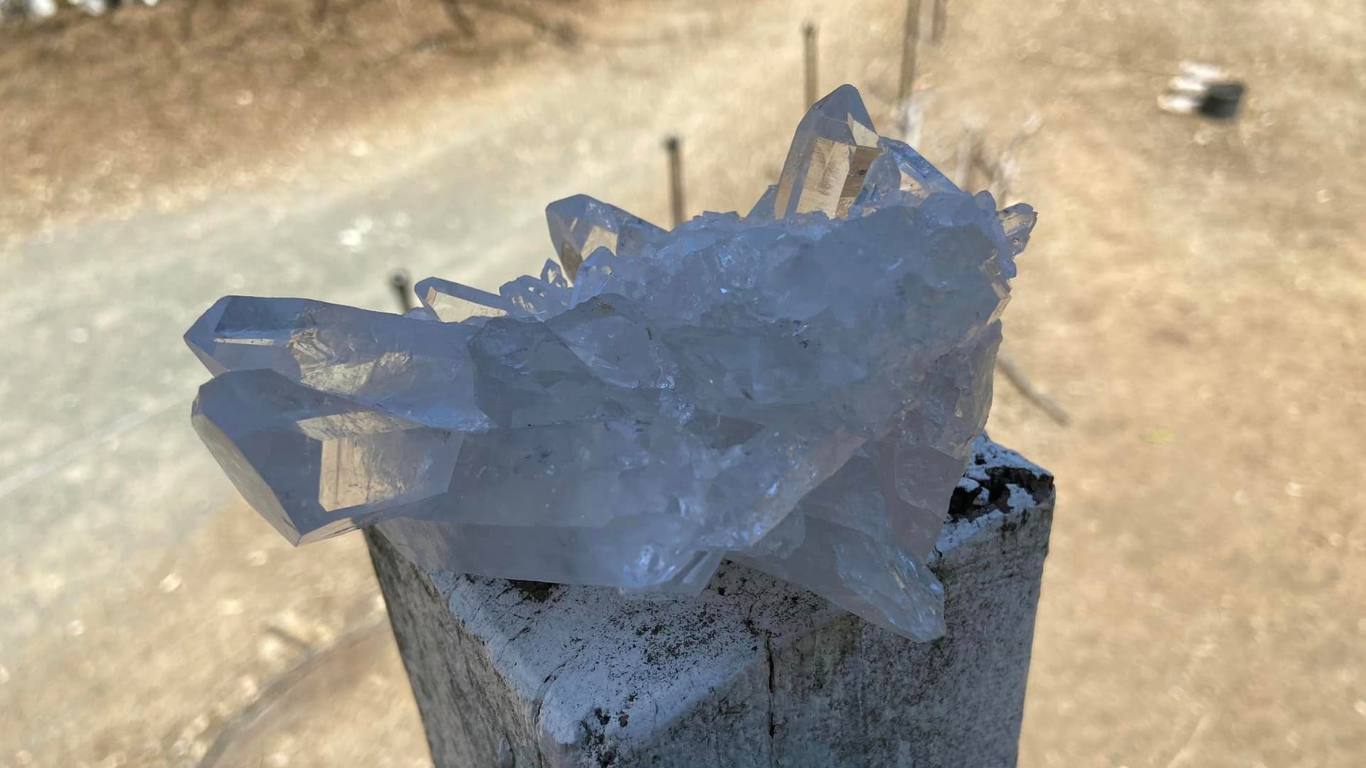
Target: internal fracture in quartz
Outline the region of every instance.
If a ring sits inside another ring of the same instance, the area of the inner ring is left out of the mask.
[[[734,559],[813,590],[870,621],[920,640],[942,633],[943,592],[926,566],[974,440],[985,424],[1008,284],[1036,217],[1025,204],[998,212],[989,194],[964,194],[908,145],[877,135],[856,90],[845,85],[812,107],[799,126],[780,177],[748,215],[709,212],[668,231],[584,195],[550,204],[546,217],[559,262],[488,292],[431,277],[416,285],[422,307],[400,316],[300,299],[224,297],[195,322],[185,339],[215,377],[202,387],[193,409],[193,425],[245,498],[285,536],[299,544],[371,524],[422,566],[497,577],[680,593],[699,592],[722,559]]]

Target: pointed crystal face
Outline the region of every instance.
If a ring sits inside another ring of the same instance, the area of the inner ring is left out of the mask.
[[[828,481],[802,499],[793,516],[802,518],[806,530],[793,551],[774,554],[740,554],[732,559],[816,592],[837,605],[870,622],[919,640],[932,640],[943,633],[942,587],[926,567],[926,554],[907,550],[893,534],[885,509],[885,492],[880,492],[873,459],[854,456]]]
[[[908,145],[877,137],[855,89],[845,85],[811,108],[798,130],[781,177],[746,215],[707,212],[667,232],[621,210],[581,195],[550,204],[546,218],[560,261],[506,283],[494,293],[431,277],[416,284],[423,306],[400,316],[300,299],[224,297],[185,334],[187,343],[213,375],[194,406],[194,426],[243,495],[292,542],[308,541],[361,525],[378,524],[395,546],[426,567],[511,578],[696,593],[723,557],[738,559],[811,589],[870,621],[919,640],[942,631],[943,592],[925,565],[990,404],[992,368],[1015,261],[1036,218],[1024,204],[998,213],[990,194],[963,194]]]
[[[296,543],[318,540],[380,518],[381,514],[441,494],[448,489],[464,435],[447,430],[429,428],[295,383],[271,370],[248,370],[228,373],[204,384],[193,406],[192,424],[241,492],[280,531]]]
[[[774,214],[777,219],[820,210],[833,218],[844,218],[861,189],[870,165],[881,152],[872,122],[857,90],[849,85],[843,85],[812,106],[798,126],[782,171],[774,200]]]
[[[431,309],[442,322],[458,322],[477,317],[502,317],[509,313],[511,306],[503,297],[460,284],[433,277],[429,277],[416,283],[414,290],[422,304]]]
[[[751,219],[771,219],[775,218],[775,206],[778,188],[777,185],[770,185],[748,213],[746,218]]]
[[[344,397],[398,416],[440,428],[470,430],[486,427],[488,419],[475,405],[475,383],[467,345],[478,328],[474,326],[438,323],[307,300],[229,296],[218,301],[186,334],[186,341],[215,376],[234,371],[271,370],[316,391]]]
[[[1037,221],[1037,215],[1031,206],[1022,202],[1000,211],[998,216],[1010,246],[1010,253],[1012,257],[1021,253],[1027,245],[1031,233]]]
[[[856,200],[859,206],[875,206],[879,202],[899,192],[907,193],[911,199],[922,200],[935,193],[960,194],[960,190],[943,174],[907,144],[891,139],[883,138],[879,144],[883,151],[870,165],[863,187]]]
[[[614,253],[618,253],[618,241],[625,231],[638,230],[645,236],[663,234],[663,230],[619,208],[580,194],[551,203],[546,210],[549,232],[565,274],[571,280],[575,279],[580,266],[588,255],[601,247]]]

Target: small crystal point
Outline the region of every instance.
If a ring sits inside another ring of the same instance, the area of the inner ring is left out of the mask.
[[[748,219],[775,219],[775,203],[778,189],[777,185],[770,185],[759,199],[750,210],[746,217]]]
[[[844,218],[861,189],[870,165],[880,153],[879,140],[859,93],[852,85],[841,86],[812,106],[798,126],[781,174],[774,202],[774,216],[779,219],[798,214],[820,211],[833,218]]]
[[[231,297],[222,297],[201,315],[184,335],[184,341],[213,377],[220,375],[226,371],[225,367],[215,359],[214,352],[216,330]]]
[[[1037,221],[1037,214],[1029,204],[1019,203],[1000,211],[998,215],[1011,249],[1011,256],[1015,256],[1022,252],[1026,246],[1033,228]]]
[[[869,167],[866,179],[856,202],[860,205],[874,205],[879,201],[899,192],[909,193],[912,197],[922,200],[936,193],[960,194],[961,190],[950,180],[910,146],[902,142],[891,139],[883,138],[880,143],[883,153],[875,159]]]
[[[628,212],[585,195],[579,194],[553,202],[545,208],[549,232],[565,274],[571,280],[575,279],[579,268],[585,258],[601,246],[614,253],[618,251],[619,238],[628,230],[639,230],[646,236],[665,233],[662,229]]]
[[[432,277],[417,282],[415,289],[416,294],[423,305],[433,311],[442,322],[457,322],[476,317],[505,317],[512,308],[507,298],[457,283]]]
[[[314,302],[297,299],[277,299],[265,301],[239,296],[226,296],[221,298],[200,317],[184,335],[185,342],[214,377],[231,370],[248,367],[297,367],[285,347],[291,338],[296,317]]]

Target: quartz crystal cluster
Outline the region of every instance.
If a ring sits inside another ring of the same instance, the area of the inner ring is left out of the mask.
[[[212,373],[193,406],[193,425],[244,497],[291,542],[306,542],[375,524],[395,546],[424,567],[515,579],[610,586],[633,592],[696,593],[724,558],[739,561],[813,590],[865,619],[920,640],[942,632],[942,590],[926,566],[971,448],[987,417],[1002,308],[1035,216],[1024,204],[998,212],[989,194],[964,194],[908,145],[877,135],[857,91],[846,84],[813,106],[799,125],[779,180],[746,215],[709,212],[667,231],[613,206],[580,195],[550,204],[546,217],[559,259],[490,293],[432,277],[416,284],[422,306],[402,316],[302,299],[224,297],[187,332],[186,341]]]

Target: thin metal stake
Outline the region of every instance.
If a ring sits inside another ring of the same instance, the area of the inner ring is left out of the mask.
[[[817,27],[815,23],[808,22],[803,27],[805,74],[804,86],[805,90],[805,106],[809,107],[817,101],[818,97]]]
[[[898,106],[905,104],[913,89],[916,76],[917,56],[919,37],[919,28],[921,5],[919,0],[908,0],[907,5],[903,43],[903,53],[897,102]]]
[[[390,276],[390,285],[396,293],[401,312],[405,313],[414,308],[415,304],[408,274],[403,270],[397,270]]]
[[[669,159],[670,202],[674,226],[681,224],[684,220],[684,198],[682,176],[680,139],[674,135],[666,139],[665,146]]]

